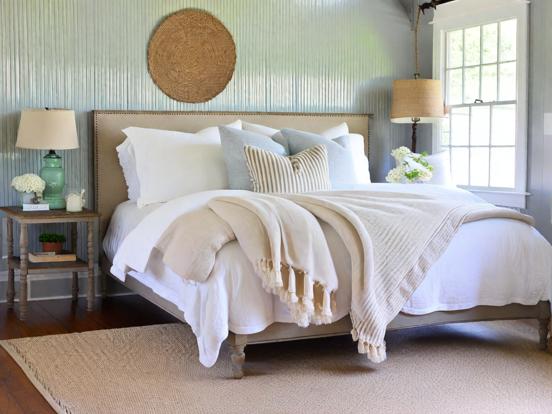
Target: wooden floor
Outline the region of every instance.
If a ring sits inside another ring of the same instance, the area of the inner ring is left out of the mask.
[[[26,322],[19,321],[14,311],[8,310],[6,304],[0,304],[0,339],[10,339],[14,338],[88,331],[93,330],[176,322],[176,319],[140,297],[132,295],[115,297],[99,300],[94,312],[87,312],[85,299],[81,298],[77,304],[69,300],[35,301],[29,303],[29,316]],[[50,413],[54,412],[7,353],[0,347],[0,414],[13,414]]]

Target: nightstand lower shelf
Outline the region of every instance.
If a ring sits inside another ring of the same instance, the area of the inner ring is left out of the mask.
[[[47,273],[70,272],[81,272],[88,271],[88,263],[78,257],[76,261],[63,262],[43,263],[36,263],[28,262],[28,274]],[[21,265],[19,257],[15,256],[9,259],[9,267],[16,269],[20,269],[20,265]]]

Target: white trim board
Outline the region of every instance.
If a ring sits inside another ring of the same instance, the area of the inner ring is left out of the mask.
[[[544,128],[543,126],[545,136],[552,136],[552,113],[545,113],[544,116]]]
[[[455,1],[438,6],[431,24],[435,24],[451,26],[453,31],[453,26],[461,27],[472,24],[473,16],[476,15],[481,18],[482,23],[475,24],[479,25],[494,21],[494,19],[506,19],[511,18],[511,7],[521,7],[530,5],[531,0],[455,0]]]
[[[489,202],[495,202],[500,199],[500,205],[526,209],[527,186],[528,116],[528,73],[529,51],[529,0],[457,0],[438,7],[433,20],[433,79],[444,79],[444,68],[442,64],[445,48],[445,32],[466,27],[483,25],[489,23],[514,18],[518,19],[517,44],[517,71],[518,75],[517,100],[516,165],[516,176],[515,187],[512,191],[507,190],[463,187],[477,194]],[[432,130],[432,153],[441,151],[440,136],[441,132],[439,123],[434,123]]]

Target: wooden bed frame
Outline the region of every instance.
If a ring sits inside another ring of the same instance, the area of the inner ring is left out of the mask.
[[[315,132],[319,132],[342,122],[347,122],[352,133],[360,133],[365,137],[366,151],[368,151],[369,114],[329,114],[214,112],[160,112],[138,111],[94,111],[94,142],[95,204],[97,211],[101,214],[100,233],[100,240],[103,238],[110,218],[116,206],[127,199],[126,187],[115,149],[125,139],[121,129],[133,126],[194,132],[209,126],[229,123],[237,119],[271,126],[275,128],[290,127]],[[540,347],[545,351],[548,347],[548,338],[551,315],[549,301],[542,301],[535,305],[509,304],[505,306],[478,306],[470,309],[457,311],[435,312],[424,315],[409,315],[401,313],[389,324],[388,330],[393,330],[441,324],[481,321],[527,319],[537,319],[539,323]],[[252,335],[229,334],[227,341],[230,347],[234,378],[242,378],[246,345],[342,335],[350,334],[351,322],[348,316],[338,321],[328,325],[301,328],[293,324],[283,323],[274,323],[263,331]],[[128,276],[124,285],[174,316],[185,323],[183,313],[173,304],[165,300],[134,278]],[[100,253],[100,262],[103,278],[102,286],[105,286],[105,275],[110,274],[111,264],[105,255]]]

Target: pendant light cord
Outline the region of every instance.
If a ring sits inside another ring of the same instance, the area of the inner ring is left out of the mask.
[[[415,71],[414,78],[419,80],[420,76],[419,57],[418,34],[421,14],[425,13],[425,10],[430,9],[436,10],[438,5],[449,3],[456,0],[431,0],[417,6],[417,13],[414,32],[414,41],[415,63]]]
[[[417,9],[417,13],[414,31],[414,50],[415,70],[414,77],[415,79],[419,79],[421,75],[420,76],[419,55],[419,43],[418,38],[420,18],[422,13],[422,9],[423,8],[419,7]]]

